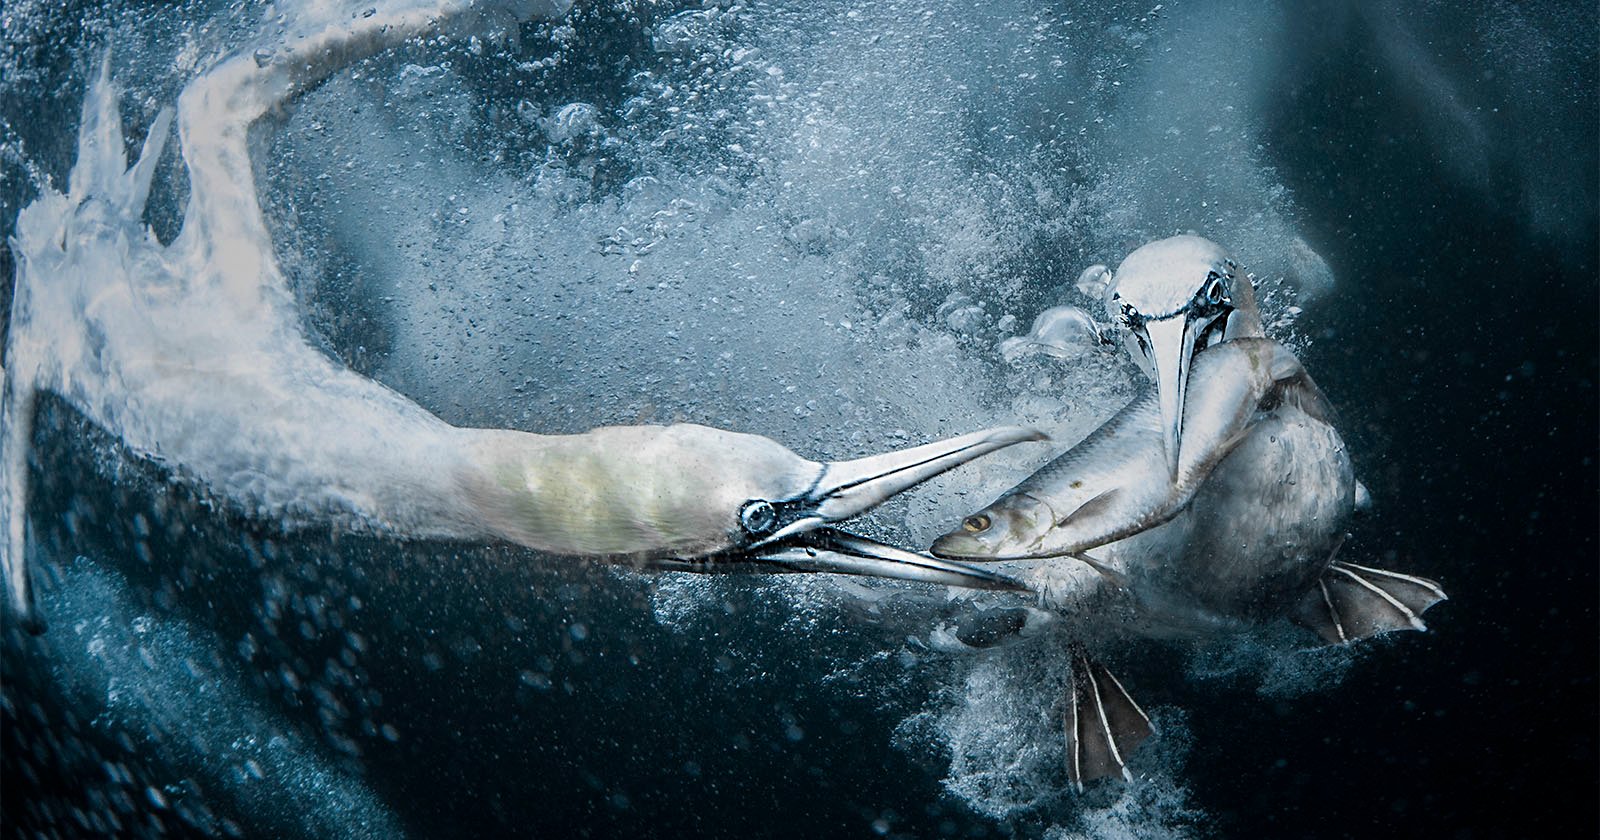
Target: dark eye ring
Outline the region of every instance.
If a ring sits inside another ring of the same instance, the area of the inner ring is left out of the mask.
[[[1133,329],[1138,329],[1144,320],[1143,317],[1133,305],[1128,303],[1122,303],[1120,310],[1124,326]]]
[[[992,524],[990,519],[987,515],[979,513],[968,517],[963,521],[963,529],[972,533],[977,533],[987,530]]]
[[[1206,301],[1214,305],[1221,304],[1225,300],[1226,292],[1221,275],[1214,273],[1210,276],[1210,281],[1206,288],[1205,293]]]
[[[758,537],[770,534],[775,528],[777,524],[777,513],[771,503],[765,500],[756,499],[746,502],[740,510],[739,519],[741,526],[747,534]]]

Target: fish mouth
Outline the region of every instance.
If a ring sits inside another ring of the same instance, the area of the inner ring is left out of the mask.
[[[1046,560],[1074,556],[1071,551],[1048,551],[1043,549],[1004,554],[998,553],[967,535],[957,532],[942,536],[935,541],[929,550],[933,556],[951,561],[978,562],[984,563]]]
[[[954,531],[938,537],[929,549],[934,556],[949,559],[974,559],[991,560],[998,559],[976,538],[962,531]]]
[[[1060,555],[1045,549],[1044,542],[1059,520],[1053,507],[1047,502],[1031,493],[1013,491],[986,508],[965,518],[959,527],[937,538],[929,549],[935,557],[973,562],[992,562],[1042,559]]]

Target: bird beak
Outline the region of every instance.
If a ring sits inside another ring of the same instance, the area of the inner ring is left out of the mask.
[[[859,575],[979,589],[1010,591],[1029,591],[1029,587],[1012,577],[961,563],[923,555],[834,529],[824,527],[805,535],[800,539],[762,553],[755,560],[762,565],[774,565],[786,571]],[[769,572],[776,569],[761,568]]]
[[[1010,577],[952,561],[923,555],[838,530],[829,524],[860,515],[913,486],[984,455],[1019,442],[1045,440],[1046,436],[1035,430],[1018,427],[1000,427],[877,456],[822,464],[811,488],[794,499],[771,503],[780,524],[769,536],[725,554],[696,558],[673,558],[652,561],[648,564],[658,569],[711,573],[744,572],[816,572],[860,575],[992,590],[1028,591],[1026,585]]]
[[[1026,584],[1009,576],[962,563],[919,554],[828,527],[821,527],[751,551],[719,556],[653,559],[644,565],[657,570],[712,574],[745,573],[763,574],[784,573],[828,573],[875,577],[978,589],[1025,592],[1030,590]]]
[[[998,427],[904,450],[847,461],[825,463],[815,484],[795,504],[801,513],[751,549],[779,541],[826,525],[859,516],[894,496],[949,470],[997,450],[1021,442],[1046,440],[1047,436],[1037,430],[1021,427]]]
[[[1164,447],[1171,478],[1176,482],[1178,475],[1183,415],[1190,364],[1201,325],[1193,323],[1182,312],[1178,316],[1145,323],[1150,348],[1149,353],[1156,383],[1163,431]]]

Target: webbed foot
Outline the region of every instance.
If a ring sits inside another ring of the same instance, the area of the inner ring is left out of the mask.
[[[1447,595],[1433,580],[1337,561],[1333,561],[1316,585],[1304,596],[1291,615],[1292,619],[1315,632],[1329,644],[1342,644],[1395,630],[1426,630],[1421,614],[1436,603],[1447,599]]]
[[[1076,789],[1082,792],[1085,781],[1119,775],[1124,781],[1133,781],[1126,764],[1127,757],[1154,731],[1150,720],[1117,679],[1101,664],[1089,658],[1082,647],[1073,650],[1068,690],[1065,730],[1068,775]]]

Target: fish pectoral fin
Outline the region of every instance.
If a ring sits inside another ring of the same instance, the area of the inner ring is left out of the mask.
[[[1435,582],[1427,579],[1338,561],[1334,561],[1313,588],[1304,596],[1291,615],[1292,619],[1315,632],[1329,644],[1343,644],[1387,632],[1401,630],[1427,630],[1420,614],[1448,597]]]
[[[1110,671],[1087,655],[1080,647],[1071,653],[1064,726],[1068,776],[1075,788],[1081,792],[1086,781],[1115,776],[1131,782],[1133,777],[1127,766],[1127,758],[1154,730],[1150,720]]]
[[[1114,487],[1100,493],[1079,506],[1071,513],[1057,522],[1056,529],[1081,528],[1085,523],[1114,509],[1115,504],[1121,493],[1121,487]]]

